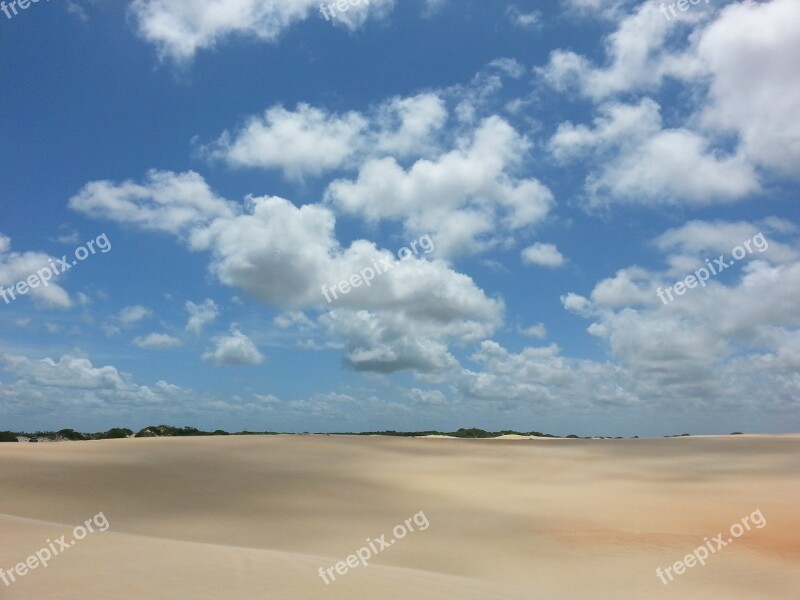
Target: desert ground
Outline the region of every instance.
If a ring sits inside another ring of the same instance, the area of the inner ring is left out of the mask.
[[[800,599],[800,436],[736,436],[610,440],[516,439],[476,440],[286,435],[196,438],[131,439],[47,444],[0,444],[0,568],[8,572],[62,535],[69,543],[76,527],[102,512],[109,525],[107,531],[91,533],[49,560],[47,568],[39,564],[7,586],[0,580],[0,600],[229,599],[526,599]],[[766,525],[754,527],[664,585],[655,570],[671,566],[711,539],[758,510]],[[345,561],[371,540],[378,551],[363,564],[348,568]],[[404,524],[415,529],[382,550],[374,541]],[[330,568],[327,585],[319,574]]]

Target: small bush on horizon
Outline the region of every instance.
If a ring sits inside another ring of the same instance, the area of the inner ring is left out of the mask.
[[[96,439],[121,439],[126,438],[133,434],[133,430],[126,428],[112,428],[104,433],[96,434]]]

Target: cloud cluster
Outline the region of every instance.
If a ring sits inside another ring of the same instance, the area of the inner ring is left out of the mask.
[[[590,158],[585,190],[591,199],[649,203],[669,202],[702,205],[740,200],[761,190],[759,169],[766,169],[779,176],[796,178],[800,161],[800,129],[795,111],[800,101],[800,66],[793,58],[800,50],[797,25],[800,7],[794,0],[775,0],[761,3],[745,2],[731,4],[719,10],[704,5],[669,22],[658,13],[658,3],[640,3],[633,12],[624,11],[622,3],[613,3],[613,11],[601,3],[575,2],[602,13],[618,26],[605,40],[607,64],[599,66],[586,57],[570,51],[554,50],[547,64],[536,69],[542,81],[560,93],[574,92],[591,100],[599,114],[592,127],[562,122],[548,146],[556,160]],[[688,109],[669,117],[674,124],[664,124],[658,103],[648,95],[662,94],[667,81],[681,85],[690,101]],[[687,43],[679,44],[675,32],[690,33]]]
[[[221,201],[208,203],[208,214],[192,213],[191,225],[170,228],[194,250],[210,253],[210,270],[221,283],[239,289],[268,305],[297,309],[322,309],[326,305],[321,291],[323,285],[332,285],[377,262],[393,266],[369,287],[363,287],[337,300],[336,309],[322,318],[331,335],[345,339],[349,349],[348,360],[356,368],[383,371],[417,368],[427,372],[452,365],[447,349],[448,341],[463,342],[491,333],[502,321],[503,302],[487,298],[469,277],[452,270],[445,262],[416,257],[403,260],[365,240],[355,240],[347,249],[340,246],[334,234],[335,217],[331,209],[322,205],[297,206],[279,197],[250,197],[240,211],[229,210],[219,217],[218,208],[229,204]],[[151,230],[154,196],[159,196],[170,176],[163,172],[149,194],[145,192],[149,184],[87,185],[80,193],[81,203],[71,202],[71,206],[95,216],[94,207],[103,206],[108,196],[126,205],[125,212],[104,211],[104,216]],[[219,364],[257,364],[261,358],[240,334],[216,339],[216,349],[205,357]],[[215,308],[208,304],[202,310],[193,305],[189,310],[210,320]],[[171,215],[174,207],[168,202],[158,204],[158,209]],[[186,181],[186,174],[171,174],[177,182]],[[201,325],[199,320],[190,321],[193,330]],[[183,198],[177,196],[172,202],[181,203]],[[142,216],[135,212],[141,206]]]
[[[278,105],[268,108],[262,116],[252,116],[235,132],[224,131],[215,142],[200,149],[200,153],[225,162],[231,166],[282,170],[286,178],[298,180],[308,176],[316,177],[340,168],[354,168],[367,157],[392,155],[401,157],[424,154],[437,148],[437,134],[445,124],[448,115],[443,99],[434,93],[425,93],[410,97],[395,97],[379,105],[368,115],[353,111],[339,115],[301,102],[293,111]]]
[[[392,157],[368,160],[363,164],[355,180],[337,179],[328,186],[325,199],[343,213],[361,216],[369,221],[399,221],[409,235],[430,234],[436,238],[437,252],[443,256],[452,257],[477,253],[496,245],[503,237],[495,232],[511,232],[535,225],[545,219],[555,202],[550,190],[535,178],[519,178],[514,175],[530,148],[530,142],[502,118],[494,116],[486,119],[469,135],[457,140],[455,148],[433,159],[420,159],[406,170]]]

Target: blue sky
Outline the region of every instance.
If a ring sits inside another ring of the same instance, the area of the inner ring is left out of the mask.
[[[309,0],[143,0],[110,3],[59,0],[0,15],[2,120],[0,124],[0,284],[16,297],[0,304],[0,429],[140,427],[157,422],[208,428],[313,431],[478,427],[611,435],[798,431],[800,389],[800,219],[796,205],[800,159],[800,7],[795,1],[690,3],[670,14],[669,3],[583,0],[546,3],[433,0],[371,0],[326,20]],[[732,266],[664,302],[658,294],[722,256]],[[44,284],[35,275],[65,255],[75,266]],[[320,290],[352,278],[360,285],[328,303]],[[363,286],[364,268],[383,263],[392,267]],[[414,241],[418,252],[400,261],[398,251]],[[74,257],[91,240],[96,249],[81,261]]]

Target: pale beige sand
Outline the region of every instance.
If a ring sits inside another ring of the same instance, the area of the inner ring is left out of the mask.
[[[8,587],[0,583],[0,599],[169,600],[198,599],[533,599],[800,599],[800,436],[748,436],[631,440],[459,440],[316,436],[278,436],[124,440],[51,444],[0,444],[0,567],[8,569],[54,539],[102,510],[112,525],[108,532],[94,534]],[[317,573],[359,549],[367,537],[376,538],[419,511],[425,512],[431,527],[412,534],[326,587]],[[665,587],[655,575],[655,569],[673,564],[700,544],[758,509],[768,525],[752,530]]]

